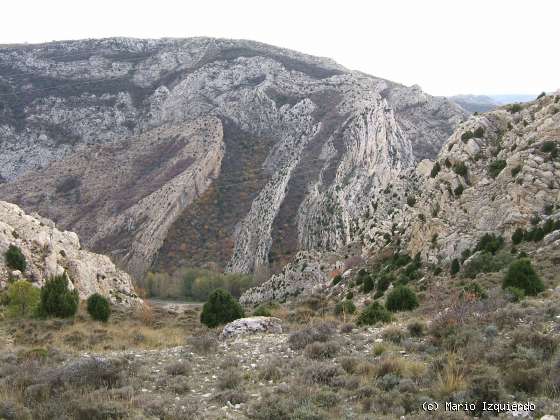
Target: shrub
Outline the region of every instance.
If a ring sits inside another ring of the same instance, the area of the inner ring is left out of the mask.
[[[521,171],[522,170],[522,166],[520,165],[517,166],[511,169],[511,173],[512,177],[516,177]]]
[[[334,326],[330,323],[324,323],[317,325],[308,327],[290,334],[288,341],[290,348],[296,350],[305,348],[309,344],[316,341],[325,342],[329,340],[335,332]]]
[[[477,138],[482,138],[484,134],[484,129],[483,127],[479,127],[474,131],[473,136]]]
[[[316,360],[325,359],[334,357],[338,352],[340,348],[337,342],[331,341],[326,342],[315,342],[308,344],[305,348],[305,353],[308,358]]]
[[[544,284],[533,268],[530,260],[526,258],[522,258],[513,262],[510,266],[503,280],[502,287],[505,289],[509,287],[513,287],[518,288],[524,291],[526,295],[536,295],[544,290]]]
[[[493,178],[496,178],[499,174],[507,165],[505,160],[498,159],[490,163],[487,170],[489,175]]]
[[[536,99],[540,99],[546,96],[546,94],[547,93],[543,92],[542,93],[538,95]]]
[[[555,151],[557,147],[556,143],[552,141],[546,141],[542,144],[541,149],[541,151],[545,153],[551,153]]]
[[[342,276],[339,274],[338,274],[333,278],[332,283],[333,286],[338,284],[342,280]]]
[[[172,376],[176,376],[180,375],[185,376],[190,374],[192,370],[191,367],[187,362],[183,361],[174,361],[167,365],[166,365],[164,369],[167,374]]]
[[[510,264],[514,259],[510,252],[500,251],[495,255],[492,255],[491,253],[484,251],[476,254],[463,264],[463,275],[468,278],[475,278],[480,273],[498,272],[499,271]]]
[[[518,244],[522,242],[525,236],[526,232],[525,230],[521,228],[517,228],[513,234],[512,235],[511,239],[513,244],[517,245]]]
[[[364,293],[367,293],[372,292],[370,291],[374,289],[375,282],[374,284],[374,279],[369,275],[363,279],[363,282],[362,289]]]
[[[522,110],[522,106],[519,104],[514,104],[510,105],[508,110],[509,110],[510,113],[517,113],[521,111]]]
[[[40,290],[32,285],[31,283],[25,280],[19,280],[9,285],[7,293],[9,304],[8,308],[11,316],[25,317],[32,315],[38,306],[40,301]]]
[[[348,300],[352,300],[353,298],[353,293],[354,292],[350,291],[346,294],[346,299]]]
[[[427,327],[425,323],[421,321],[412,321],[407,325],[407,329],[410,335],[414,337],[420,337],[424,335]]]
[[[74,316],[77,311],[79,303],[79,296],[76,289],[70,291],[68,287],[68,279],[65,274],[53,277],[47,281],[41,290],[41,300],[39,310],[41,315],[65,318]]]
[[[392,318],[391,314],[378,302],[374,302],[369,305],[363,309],[359,316],[357,321],[358,325],[372,325],[378,322],[384,323],[389,322]]]
[[[454,195],[457,197],[461,196],[464,190],[464,186],[461,184],[459,184],[454,190]]]
[[[395,312],[399,311],[412,310],[418,306],[418,301],[415,293],[409,288],[405,286],[398,286],[393,289],[389,294],[387,298],[386,304],[386,308],[390,311]]]
[[[356,309],[356,307],[354,304],[351,300],[343,300],[342,302],[338,302],[335,307],[334,311],[336,315],[345,314],[351,314],[355,313]]]
[[[22,252],[20,248],[14,245],[10,245],[8,249],[5,254],[6,265],[11,268],[23,272],[27,269],[27,265],[26,259]]]
[[[467,141],[473,137],[473,132],[469,130],[469,131],[464,132],[461,136],[461,140],[466,143]]]
[[[413,196],[407,196],[407,205],[413,208],[416,203],[416,198]]]
[[[215,352],[218,346],[218,342],[216,338],[213,334],[209,333],[205,333],[196,335],[189,338],[188,343],[192,345],[194,351],[199,354],[209,354]]]
[[[103,296],[97,293],[95,293],[88,297],[87,302],[87,311],[93,319],[98,321],[107,322],[110,316],[111,312],[111,306],[108,300]]]
[[[217,384],[218,389],[222,390],[231,389],[235,389],[239,388],[242,382],[242,376],[240,370],[235,368],[231,367],[223,371],[223,372],[218,379]]]
[[[488,296],[486,292],[479,284],[475,282],[474,282],[469,284],[464,287],[464,292],[465,292],[472,295],[478,299],[484,299]]]
[[[476,404],[476,408],[474,411],[477,415],[483,412],[483,402],[491,403],[500,401],[503,395],[502,387],[499,381],[499,374],[492,369],[488,368],[488,373],[481,368],[471,379],[470,383],[467,390],[467,394],[469,399]]]
[[[493,234],[489,234],[487,233],[482,236],[479,240],[475,249],[475,251],[484,251],[489,253],[494,254],[503,247],[504,241],[502,236],[497,236]]]
[[[263,305],[259,305],[253,312],[253,316],[261,316],[268,317],[272,316],[272,314],[269,309],[265,306]]]
[[[511,302],[518,302],[524,299],[525,297],[525,293],[522,289],[514,287],[507,287],[506,289],[505,287],[506,298]]]
[[[458,175],[462,176],[466,176],[468,171],[467,167],[464,162],[456,162],[453,166],[453,171]]]
[[[441,165],[436,161],[432,168],[430,175],[433,179],[434,178],[437,176],[441,169]]]
[[[454,258],[452,261],[450,269],[450,272],[452,276],[456,275],[460,270],[460,265],[458,259]]]
[[[201,314],[200,319],[202,323],[211,328],[227,323],[240,318],[244,317],[244,313],[243,309],[239,303],[230,293],[223,289],[218,289],[211,293],[208,300],[204,305]]]

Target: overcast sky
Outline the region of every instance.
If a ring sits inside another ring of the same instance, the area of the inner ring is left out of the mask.
[[[560,57],[559,53],[560,1],[556,0],[386,0],[382,1],[364,0],[317,1],[303,0],[258,1],[228,0],[167,1],[81,0],[3,0],[1,6],[0,43],[42,42],[56,40],[121,36],[149,38],[203,36],[251,39],[316,55],[331,57],[344,66],[408,85],[418,84],[430,94],[449,95],[461,93],[488,94],[515,93],[536,93],[560,89]]]

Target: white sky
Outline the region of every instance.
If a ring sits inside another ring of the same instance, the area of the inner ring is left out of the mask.
[[[299,0],[222,0],[171,1],[85,0],[3,0],[1,6],[0,43],[41,42],[54,40],[124,36],[148,38],[204,36],[251,39],[311,54],[330,57],[347,67],[408,85],[417,83],[427,92],[437,95],[450,95],[460,93],[487,94],[512,93],[536,93],[560,89],[560,57],[558,53],[560,34],[560,0],[386,0],[382,1],[366,0],[313,1]]]

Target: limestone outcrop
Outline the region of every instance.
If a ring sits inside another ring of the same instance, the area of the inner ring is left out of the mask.
[[[131,278],[128,274],[118,269],[107,256],[96,254],[82,249],[79,238],[74,232],[62,231],[56,228],[53,222],[38,215],[29,215],[17,206],[0,200],[0,287],[5,287],[9,279],[14,276],[27,279],[40,288],[49,277],[66,273],[70,279],[69,286],[78,290],[80,296],[83,300],[93,293],[99,293],[107,297],[114,303],[126,305],[135,305],[141,303],[141,299],[135,293]],[[18,247],[25,257],[27,264],[26,271],[14,273],[13,269],[7,266],[4,256],[10,245]]]

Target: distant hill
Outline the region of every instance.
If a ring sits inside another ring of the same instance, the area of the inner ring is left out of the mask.
[[[527,102],[533,100],[537,97],[537,94],[512,94],[490,95],[474,95],[467,94],[463,95],[457,95],[449,97],[449,99],[456,103],[469,112],[487,112],[501,105],[520,102]]]

